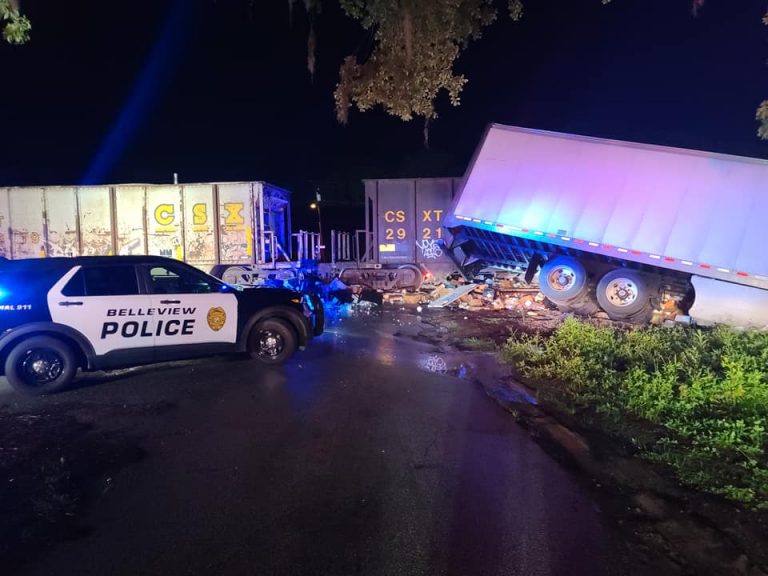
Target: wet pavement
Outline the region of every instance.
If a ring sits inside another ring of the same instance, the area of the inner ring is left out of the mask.
[[[392,335],[403,330],[391,315],[336,319],[321,338],[283,367],[263,369],[247,361],[226,358],[141,368],[116,374],[87,376],[78,389],[48,398],[18,398],[0,381],[0,400],[5,412],[42,413],[73,417],[92,426],[96,432],[138,446],[146,456],[96,480],[95,496],[80,514],[78,536],[40,550],[18,573],[25,574],[131,575],[135,574],[310,575],[592,575],[629,573],[611,539],[608,523],[583,487],[535,444],[507,413],[486,396],[460,355],[445,354],[432,346]]]

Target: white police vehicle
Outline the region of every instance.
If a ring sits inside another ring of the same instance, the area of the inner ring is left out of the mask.
[[[4,260],[0,263],[0,368],[13,388],[28,394],[43,394],[61,390],[73,380],[79,367],[85,371],[110,369],[150,363],[192,358],[227,352],[249,352],[252,357],[269,364],[281,363],[323,331],[323,309],[319,298],[280,288],[235,288],[182,262],[157,256],[109,256],[103,257],[47,258],[12,261]]]

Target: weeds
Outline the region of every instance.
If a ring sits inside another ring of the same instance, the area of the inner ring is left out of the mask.
[[[652,440],[638,447],[645,458],[671,466],[682,481],[690,486],[759,508],[768,509],[768,431],[768,333],[735,331],[730,329],[697,330],[678,327],[669,329],[651,327],[628,330],[597,327],[568,318],[550,338],[521,335],[511,337],[502,350],[502,360],[513,364],[522,377],[541,386],[560,405],[568,405],[573,413],[585,409],[598,415],[598,423],[608,430],[634,436],[620,424],[629,420],[644,422],[656,432]]]
[[[463,349],[477,351],[493,351],[498,348],[496,344],[493,340],[473,337],[469,337],[461,341],[460,345]]]

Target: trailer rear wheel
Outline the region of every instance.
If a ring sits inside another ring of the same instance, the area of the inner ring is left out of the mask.
[[[600,309],[596,301],[592,290],[588,290],[585,294],[578,298],[565,304],[558,305],[559,309],[564,312],[568,312],[582,316],[588,316],[595,313]]]
[[[610,271],[603,276],[597,286],[597,299],[600,306],[612,320],[626,320],[643,324],[649,320],[653,311],[652,299],[656,296],[658,289],[658,284],[654,279],[635,270],[623,268],[618,268]]]
[[[583,315],[587,315],[596,311],[597,307],[590,289],[587,271],[584,266],[578,259],[568,256],[555,256],[546,262],[541,268],[539,275],[540,290],[545,296],[562,310]]]

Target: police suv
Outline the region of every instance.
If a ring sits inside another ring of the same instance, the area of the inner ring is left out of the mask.
[[[323,309],[319,298],[280,288],[240,288],[229,285],[180,261],[154,256],[106,256],[100,257],[49,258],[0,262],[0,369],[14,388],[27,394],[44,394],[62,389],[74,379],[78,368],[88,371],[191,358],[227,352],[248,352],[253,358],[268,364],[281,363],[323,331]]]

